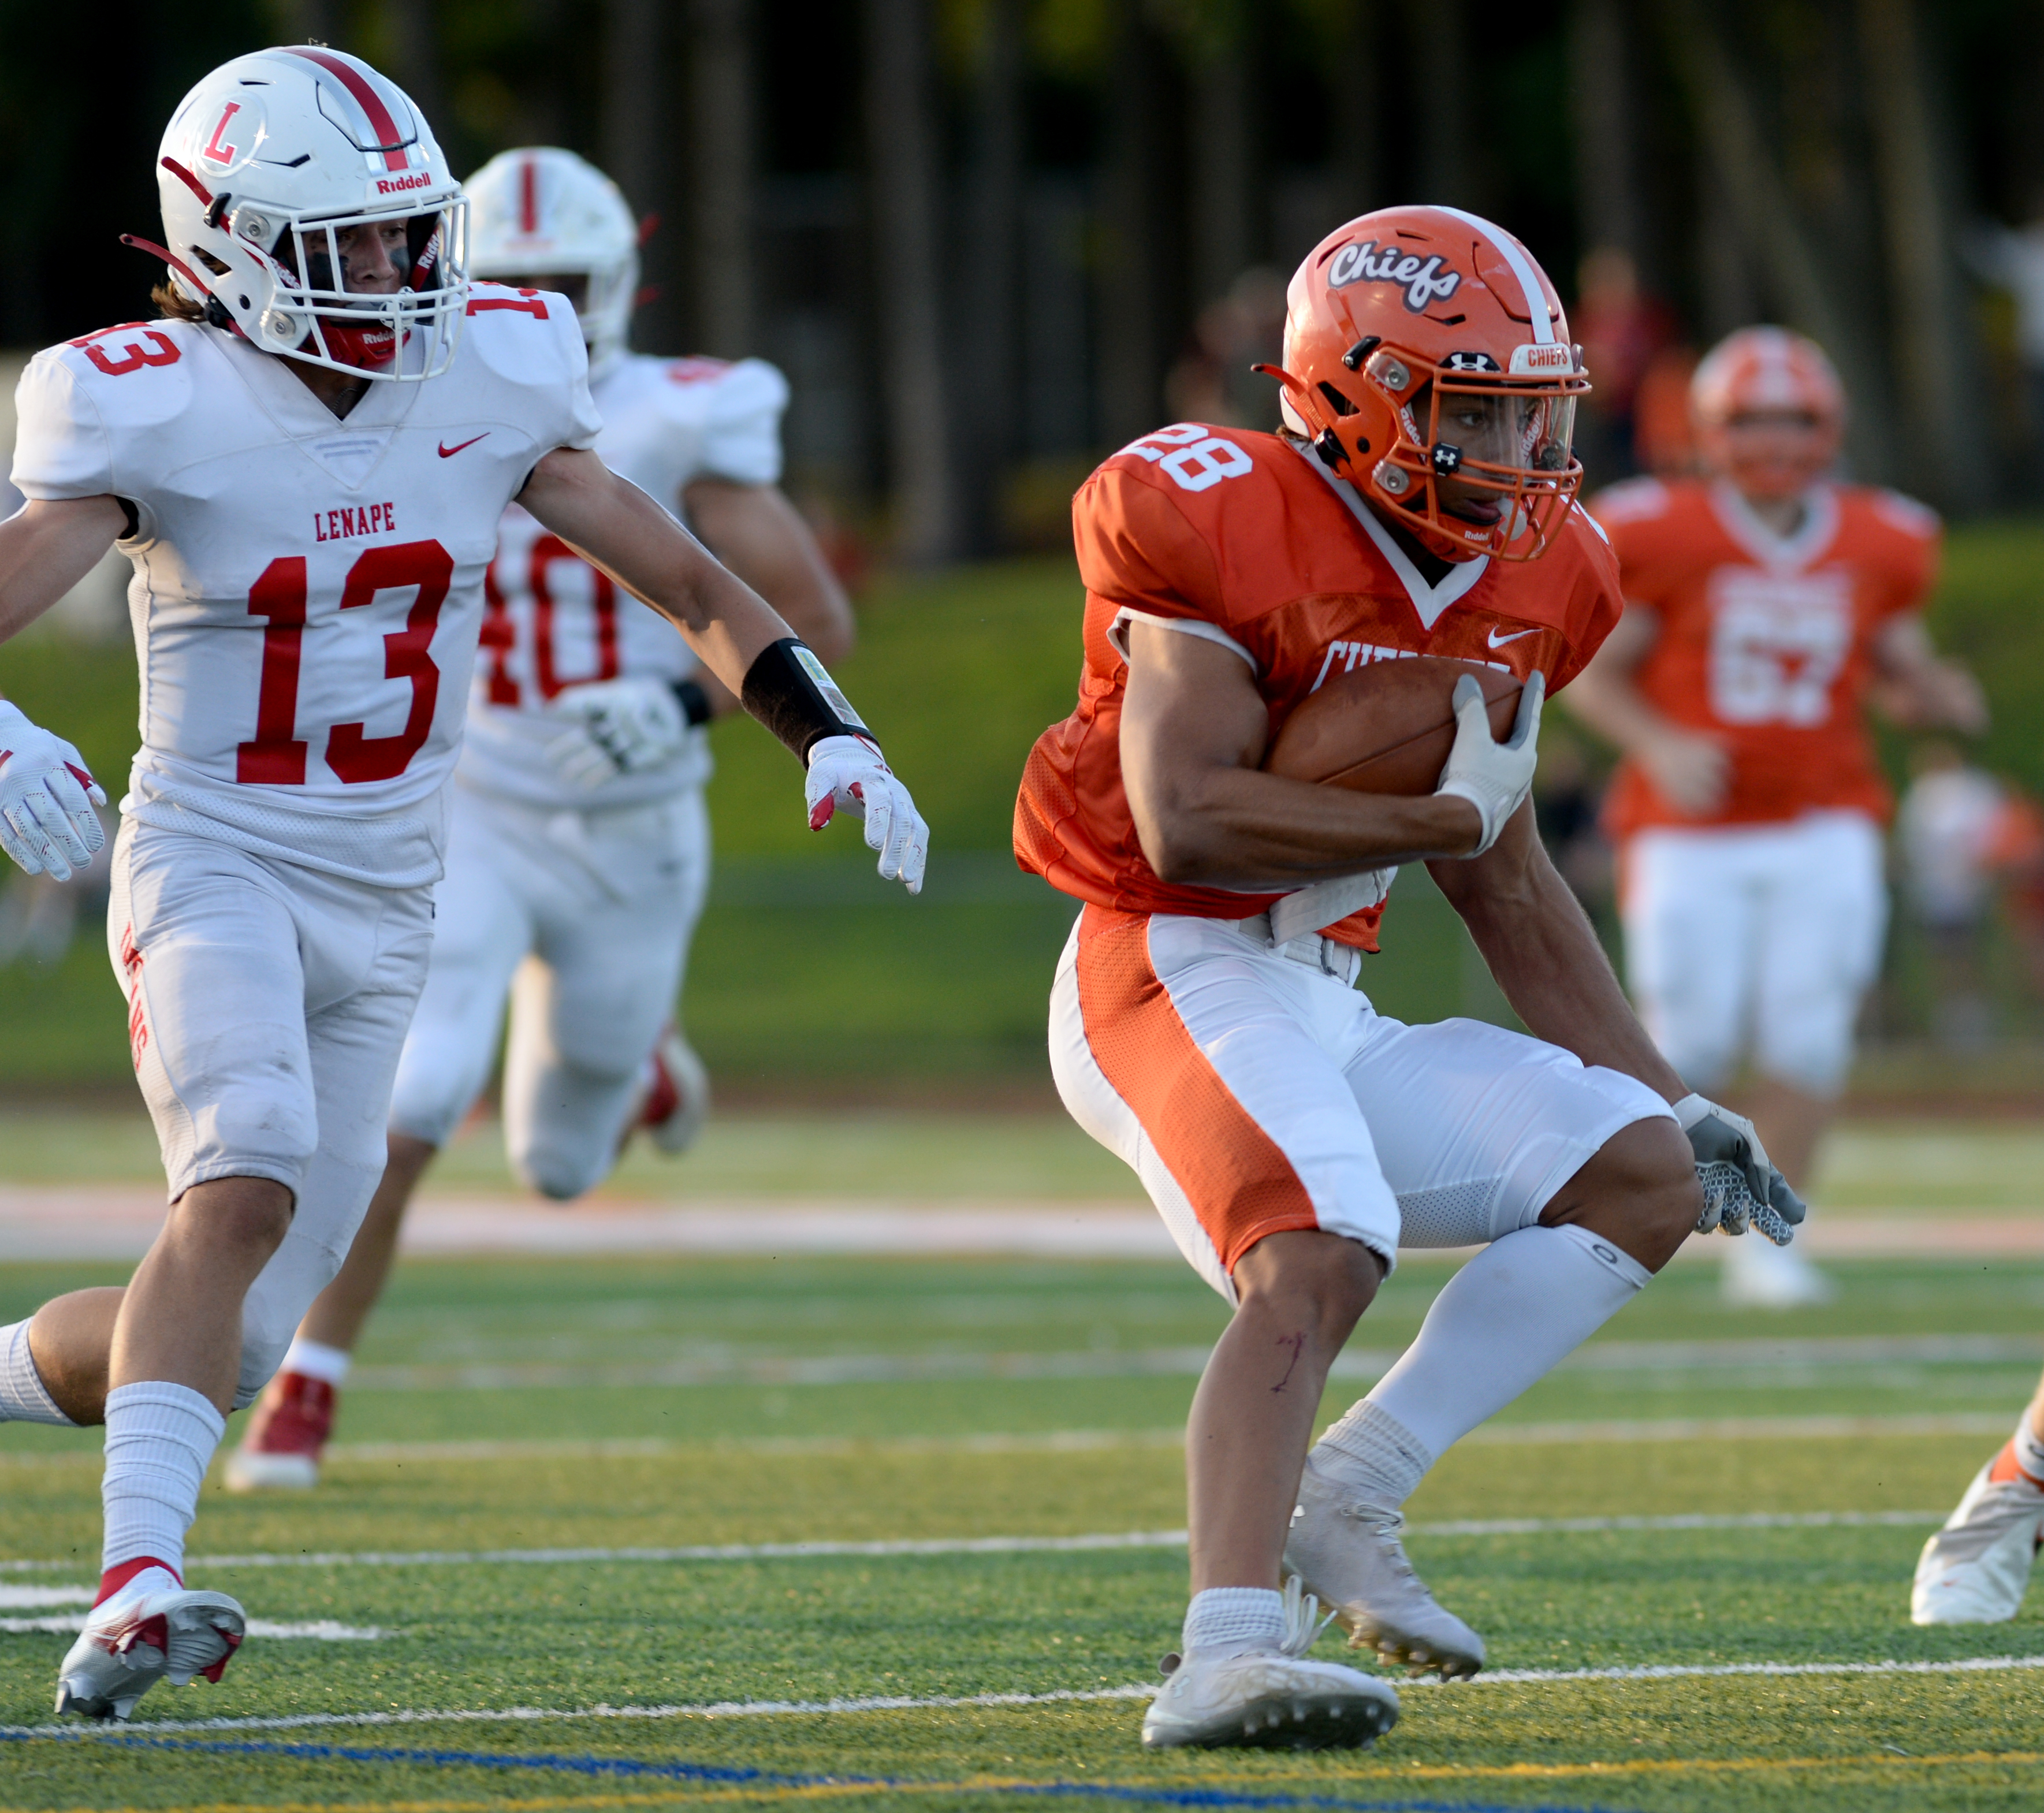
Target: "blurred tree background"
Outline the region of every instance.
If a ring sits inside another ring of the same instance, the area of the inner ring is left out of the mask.
[[[1599,391],[1580,428],[1593,484],[1684,459],[1684,383],[1696,351],[1749,321],[1786,321],[1828,346],[1854,394],[1850,467],[1964,517],[1934,625],[1986,680],[1998,719],[1980,759],[2044,793],[2044,754],[2031,732],[2044,690],[2043,526],[2044,489],[2044,0],[1572,0],[1539,9],[1482,0],[221,0],[196,12],[106,0],[85,20],[36,0],[0,1],[0,348],[19,351],[144,313],[156,269],[115,236],[156,232],[155,151],[163,121],[189,83],[226,56],[271,42],[317,38],[371,59],[417,99],[459,172],[516,144],[565,144],[609,169],[648,225],[640,348],[769,357],[791,378],[788,482],[863,596],[861,650],[842,670],[930,813],[936,851],[928,893],[908,904],[874,882],[848,835],[806,835],[786,755],[743,723],[718,728],[717,876],[686,996],[690,1028],[729,1093],[1009,1090],[1045,1100],[1042,1003],[1071,905],[1015,870],[1004,847],[1015,778],[1035,732],[1070,708],[1078,603],[1066,516],[1072,489],[1104,452],[1177,417],[1274,426],[1274,394],[1247,366],[1277,354],[1285,275],[1327,230],[1373,205],[1423,198],[1484,213],[1521,236],[1563,290]],[[0,963],[0,1090],[129,1085],[120,1001],[83,922],[67,955]],[[63,724],[115,778],[133,747],[135,672],[125,651],[54,623],[0,651],[0,688]],[[1504,1015],[1503,1003],[1437,893],[1409,874],[1368,990],[1391,1013]],[[1600,759],[1556,725],[1544,742],[1544,804],[1572,800],[1589,899],[1608,902],[1608,862],[1588,832]],[[1997,1034],[2028,1040],[2016,1087],[2044,1092],[2044,947],[2034,986],[1996,947]],[[1934,988],[1903,927],[1874,1020],[1891,1047],[1931,1027]],[[1933,1066],[1939,1085],[1979,1082],[1947,1053]],[[18,885],[0,890],[0,944],[21,911]],[[2011,1083],[2005,1042],[1984,1086]],[[110,599],[97,634],[121,635]]]
[[[1595,476],[1616,476],[1638,455],[1632,412],[1646,367],[1757,317],[1788,321],[1831,348],[1855,396],[1854,468],[1964,514],[2029,500],[2044,484],[2019,313],[1992,255],[2044,206],[2044,2],[2025,0],[1575,0],[1545,8],[1452,0],[222,0],[196,13],[106,0],[86,25],[40,0],[0,0],[0,345],[34,346],[140,313],[152,271],[113,238],[155,220],[152,155],[163,121],[187,83],[228,54],[279,39],[316,37],[369,57],[415,95],[461,171],[516,143],[563,143],[603,163],[654,225],[638,342],[650,350],[763,354],[789,372],[793,481],[810,505],[892,557],[916,564],[1061,542],[1070,484],[1096,455],[1179,413],[1269,421],[1272,394],[1243,368],[1271,349],[1285,274],[1329,227],[1376,204],[1420,198],[1483,212],[1522,236],[1573,299],[1606,406],[1585,436]]]

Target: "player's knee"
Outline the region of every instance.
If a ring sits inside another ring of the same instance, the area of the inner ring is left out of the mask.
[[[226,1252],[268,1257],[282,1243],[291,1225],[294,1198],[290,1189],[275,1179],[257,1176],[229,1176],[194,1185],[179,1199],[173,1212],[181,1237],[187,1242]]]
[[[607,1158],[601,1154],[545,1147],[511,1154],[511,1168],[522,1183],[551,1200],[566,1202],[581,1197],[601,1181],[609,1168]]]
[[[1694,1228],[1704,1203],[1688,1139],[1673,1119],[1657,1116],[1630,1124],[1612,1137],[1558,1195],[1540,1218],[1544,1223],[1575,1223],[1612,1239],[1650,1270],[1658,1270]]]
[[[1339,1346],[1374,1298],[1387,1268],[1377,1255],[1358,1241],[1317,1230],[1290,1230],[1267,1235],[1237,1260],[1232,1274],[1243,1307],[1317,1328],[1324,1346]]]

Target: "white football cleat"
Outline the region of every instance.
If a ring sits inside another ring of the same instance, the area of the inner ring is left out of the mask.
[[[670,1155],[680,1154],[693,1145],[705,1122],[710,1107],[710,1084],[705,1067],[678,1031],[672,1024],[665,1028],[648,1062],[645,1089],[635,1123],[646,1128],[655,1147]]]
[[[102,1721],[126,1721],[141,1696],[160,1678],[182,1687],[198,1676],[217,1684],[243,1640],[247,1622],[240,1604],[225,1594],[180,1589],[119,1594],[91,1611],[83,1631],[60,1666],[55,1711]]]
[[[1946,1524],[1927,1541],[1917,1565],[1911,1596],[1911,1621],[1918,1625],[1995,1623],[2012,1619],[2020,1608],[2039,1542],[2044,1541],[2044,1492],[2017,1467],[2010,1446],[1980,1470]]]
[[[1756,1232],[1736,1237],[1724,1259],[1722,1277],[1723,1300],[1729,1305],[1744,1308],[1788,1308],[1819,1306],[1834,1300],[1838,1293],[1834,1280],[1792,1247],[1777,1247]]]
[[[1400,1542],[1401,1513],[1362,1501],[1355,1491],[1320,1468],[1309,1454],[1281,1565],[1326,1605],[1350,1633],[1352,1647],[1373,1647],[1385,1661],[1403,1664],[1415,1673],[1434,1673],[1449,1679],[1473,1676],[1485,1664],[1486,1650],[1481,1635],[1439,1604],[1412,1567]]]
[[[1166,1657],[1164,1665],[1170,1679],[1149,1707],[1142,1725],[1142,1742],[1146,1747],[1239,1746],[1305,1749],[1366,1746],[1397,1722],[1400,1703],[1390,1684],[1342,1665],[1310,1661],[1303,1654],[1320,1633],[1318,1600],[1302,1593],[1296,1576],[1285,1589],[1286,1632],[1277,1644],[1230,1656]]]

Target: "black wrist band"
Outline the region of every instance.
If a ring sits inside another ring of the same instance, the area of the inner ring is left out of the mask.
[[[789,636],[771,644],[757,657],[746,674],[740,696],[743,708],[769,729],[805,763],[811,747],[826,737],[855,734],[871,740],[873,736],[814,653],[798,639]]]
[[[673,683],[671,689],[683,710],[687,724],[692,728],[702,726],[709,721],[713,715],[709,698],[704,688],[694,679],[684,679]]]

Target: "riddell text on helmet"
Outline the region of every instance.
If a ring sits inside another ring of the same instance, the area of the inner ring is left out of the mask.
[[[1409,312],[1422,312],[1431,300],[1450,298],[1460,283],[1460,274],[1451,269],[1443,270],[1442,258],[1436,254],[1424,259],[1394,247],[1379,251],[1374,240],[1343,248],[1330,263],[1329,286],[1339,289],[1358,282],[1391,282],[1404,286],[1404,304]]]

